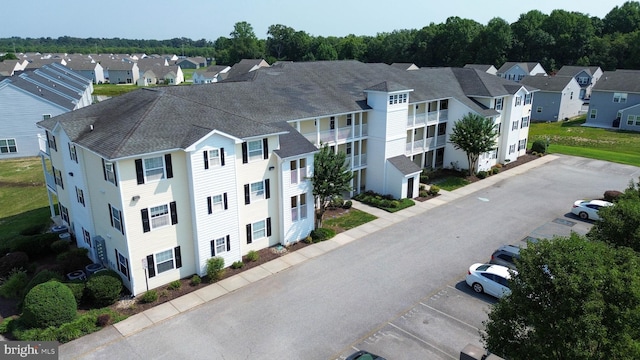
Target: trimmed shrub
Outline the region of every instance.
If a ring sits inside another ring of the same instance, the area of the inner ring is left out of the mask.
[[[434,196],[438,194],[440,190],[440,188],[436,185],[431,185],[429,190],[428,191],[429,194]]]
[[[119,298],[123,287],[121,278],[119,276],[115,277],[107,271],[94,273],[88,280],[86,284],[86,290],[87,300],[97,307],[103,307],[108,306],[116,302]]]
[[[476,175],[479,179],[483,179],[487,177],[487,172],[482,170],[483,171],[478,171]]]
[[[28,227],[20,231],[20,235],[27,236],[37,235],[42,233],[45,231],[46,225],[47,224],[36,224]]]
[[[49,270],[42,270],[35,275],[27,284],[24,289],[25,296],[31,289],[40,284],[47,282],[51,280],[55,280],[61,282],[63,281],[63,276],[56,272]]]
[[[349,209],[351,208],[353,204],[351,200],[346,200],[348,201],[345,201],[342,207],[345,209]]]
[[[420,175],[420,183],[428,183],[429,177],[429,176],[424,169]]]
[[[66,240],[61,239],[53,242],[50,246],[51,250],[56,254],[59,254],[69,250],[70,246],[70,242]]]
[[[196,286],[200,284],[202,280],[201,281],[201,277],[197,275],[193,275],[190,281],[190,285],[192,286]]]
[[[139,302],[144,303],[152,303],[158,300],[158,294],[156,290],[150,290],[146,292],[140,297]]]
[[[13,269],[10,273],[7,279],[0,286],[0,294],[3,298],[12,299],[20,299],[24,289],[24,285],[28,280],[27,274],[25,270],[17,269]]]
[[[260,256],[258,252],[254,250],[252,250],[247,253],[246,258],[248,260],[254,262],[259,260]]]
[[[312,231],[311,231],[310,235],[311,237],[313,242],[315,243],[327,240],[335,236],[336,232],[332,229],[326,228],[319,228]]]
[[[49,254],[50,250],[50,245],[55,241],[59,240],[58,234],[49,233],[40,234],[31,236],[19,237],[14,240],[12,247],[12,251],[21,251],[27,253],[31,259],[42,257]]]
[[[66,252],[60,254],[55,258],[62,268],[64,273],[67,273],[78,270],[83,270],[87,265],[92,264],[92,260],[87,257],[88,250],[84,248],[74,248]]]
[[[420,190],[419,193],[419,197],[427,197],[429,196],[429,192],[426,190]]]
[[[168,288],[170,290],[178,290],[181,288],[182,284],[180,280],[177,280],[170,282]]]
[[[534,151],[540,154],[542,154],[546,153],[546,150],[547,146],[544,140],[537,140],[535,141],[534,141],[531,147],[531,151],[534,152]]]
[[[239,269],[243,267],[244,265],[245,264],[241,261],[234,261],[236,262],[232,263],[231,267],[234,269]]]
[[[340,196],[333,196],[331,200],[329,206],[331,208],[339,208],[343,206],[344,204],[344,199]]]
[[[224,266],[224,258],[220,257],[213,257],[208,259],[206,268],[208,279],[213,282],[220,280],[223,275],[225,271]]]
[[[500,168],[498,167],[492,167],[491,171],[492,175],[493,173],[494,175],[499,173],[500,172]]]
[[[83,302],[84,298],[85,290],[86,286],[84,282],[80,280],[75,280],[77,281],[67,282],[62,283],[69,288],[72,292],[77,304],[81,304]]]
[[[13,252],[0,257],[0,277],[4,277],[10,273],[14,269],[22,269],[26,268],[29,262],[29,256],[24,252]]]
[[[604,192],[604,200],[610,202],[615,202],[623,193],[619,191],[615,190],[609,190]]]
[[[73,294],[70,289],[61,283],[56,281],[49,281],[36,286],[26,295],[21,320],[27,327],[45,328],[51,326],[56,327],[75,319],[77,314],[77,306]]]

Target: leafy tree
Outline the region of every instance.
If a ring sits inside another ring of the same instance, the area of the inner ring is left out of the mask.
[[[620,246],[629,247],[640,253],[640,183],[635,183],[632,181],[622,195],[616,201],[615,206],[602,208],[599,211],[600,220],[596,222],[587,235],[588,239],[600,240],[615,246]]]
[[[507,56],[513,44],[513,34],[509,23],[500,18],[492,18],[489,22],[480,32],[476,38],[474,46],[477,50],[476,62],[482,64],[500,65],[509,60]]]
[[[286,51],[291,47],[295,31],[293,28],[284,25],[278,24],[269,26],[267,33],[268,36],[266,42],[266,55],[275,57],[278,60],[288,59],[287,55],[290,51]]]
[[[489,350],[503,357],[513,359],[640,359],[640,259],[636,253],[627,248],[613,248],[600,241],[591,241],[574,233],[570,237],[545,240],[530,245],[520,253],[521,258],[518,264],[518,274],[513,277],[511,284],[511,294],[503,298],[493,307],[485,324],[486,330],[483,341]]]
[[[0,57],[0,62],[6,60],[17,60],[17,57],[12,53],[6,53],[5,55],[1,56]]]
[[[434,50],[438,55],[439,61],[434,64],[436,66],[450,66],[461,67],[468,63],[475,62],[475,54],[471,46],[483,27],[481,24],[473,20],[464,19],[457,17],[449,17],[443,25],[439,27],[439,30],[434,41]]]
[[[232,63],[236,63],[243,59],[257,59],[263,57],[263,52],[261,48],[260,43],[253,30],[252,26],[246,21],[235,23],[234,30],[230,33],[231,41],[231,46],[229,50],[230,59]]]
[[[510,58],[511,61],[534,61],[543,59],[548,57],[548,51],[555,43],[554,37],[541,28],[543,23],[548,16],[538,10],[533,10],[521,15],[518,20],[511,25],[515,40],[512,52]]]
[[[354,174],[350,171],[349,166],[346,162],[346,154],[342,152],[335,153],[329,146],[325,144],[320,148],[319,152],[314,155],[314,171],[310,179],[313,185],[313,189],[314,201],[316,206],[315,217],[315,229],[322,227],[323,216],[333,197],[341,195],[351,190],[351,181]]]
[[[454,146],[454,148],[462,150],[466,152],[469,166],[469,175],[472,175],[477,166],[479,156],[483,153],[495,149],[496,145],[496,139],[497,133],[495,125],[492,119],[483,117],[477,114],[469,113],[453,125],[450,141]]]
[[[612,34],[617,32],[622,33],[628,33],[640,30],[640,3],[636,1],[627,1],[621,6],[616,6],[604,17],[603,22],[604,27],[603,31],[607,34]]]

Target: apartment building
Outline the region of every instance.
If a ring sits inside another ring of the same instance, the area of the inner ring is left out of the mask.
[[[41,149],[49,193],[53,218],[69,226],[79,246],[87,248],[92,259],[118,271],[134,295],[188,276],[205,273],[207,260],[213,256],[223,256],[228,267],[249,251],[300,241],[313,229],[314,201],[309,177],[313,172],[313,157],[322,143],[344,153],[354,174],[352,195],[368,189],[400,198],[417,196],[420,171],[425,167],[465,166],[467,156],[446,141],[454,122],[470,112],[494,119],[500,132],[497,149],[483,155],[478,169],[486,169],[496,163],[515,159],[525,152],[533,89],[474,69],[440,69],[400,70],[384,64],[365,64],[355,61],[283,63],[265,67],[229,80],[202,86],[142,89],[38,123],[47,133],[47,143]]]

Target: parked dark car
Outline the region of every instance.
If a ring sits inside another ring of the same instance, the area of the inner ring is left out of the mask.
[[[492,254],[490,262],[491,264],[495,264],[505,266],[511,269],[516,269],[516,262],[519,258],[520,248],[514,245],[504,245],[500,247]]]
[[[350,355],[345,359],[348,360],[386,360],[386,359],[382,357],[368,352],[363,350],[360,350]]]

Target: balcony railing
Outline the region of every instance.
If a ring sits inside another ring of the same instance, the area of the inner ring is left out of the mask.
[[[39,148],[40,151],[45,154],[49,155],[49,149],[46,136],[44,136],[40,134],[38,134]]]
[[[367,165],[367,159],[366,154],[361,154],[359,155],[353,155],[351,158],[351,155],[347,155],[345,162],[346,165],[351,167],[352,169],[362,167]]]
[[[420,113],[416,114],[412,114],[407,117],[407,124],[409,127],[418,126],[424,125],[426,121],[426,114],[424,113]]]
[[[46,171],[44,172],[46,184],[49,188],[57,193],[57,189],[55,180],[54,175]]]
[[[444,143],[437,142],[438,138],[432,137],[428,138],[406,143],[406,147],[405,152],[406,155],[410,155],[414,154],[418,152],[422,152],[427,151],[433,148],[437,145],[443,145]]]
[[[329,143],[356,138],[364,137],[368,135],[368,131],[367,124],[364,124],[360,126],[351,127],[351,126],[328,130],[302,134],[311,142],[317,146],[319,145],[318,140],[322,143]]]

